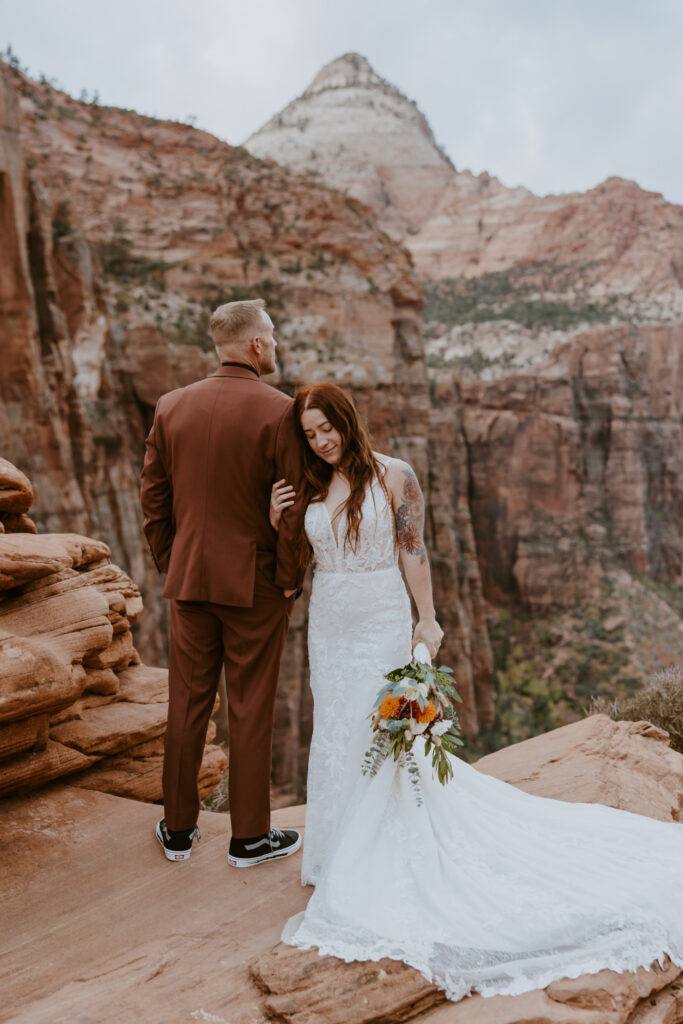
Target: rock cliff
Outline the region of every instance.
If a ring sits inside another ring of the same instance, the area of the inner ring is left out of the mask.
[[[374,71],[366,59],[359,54],[349,53],[333,61],[322,69],[304,93],[272,118],[244,143],[249,151],[260,157],[274,159],[286,166],[302,172],[311,171],[323,181],[346,191],[377,211],[383,227],[398,239],[415,233],[434,215],[442,193],[458,176],[450,160],[437,145],[427,120],[414,103]]]

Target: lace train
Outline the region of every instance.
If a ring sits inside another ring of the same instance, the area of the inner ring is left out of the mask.
[[[445,788],[432,778],[430,763],[418,754],[424,803],[419,809],[405,773],[386,763],[374,779],[360,779],[331,847],[331,854],[305,912],[286,923],[282,941],[348,961],[390,958],[408,962],[455,1001],[470,993],[514,995],[546,986],[552,981],[610,968],[619,972],[664,963],[665,955],[683,968],[683,897],[680,880],[683,857],[683,824],[658,822],[639,815],[595,804],[575,804],[529,795],[458,760],[454,778]]]
[[[303,924],[305,911],[289,919],[281,936],[283,942],[304,949],[318,948],[320,956],[330,955],[347,962],[392,959],[409,964],[444,991],[448,999],[456,1001],[476,992],[486,997],[497,995],[517,995],[543,988],[561,978],[574,978],[608,969],[618,972],[649,968],[656,962],[665,967],[667,954],[676,965],[683,966],[683,945],[674,946],[662,929],[659,938],[644,929],[625,928],[617,921],[605,923],[604,930],[587,939],[580,949],[562,946],[542,951],[527,951],[523,956],[492,950],[477,950],[434,943],[419,949],[415,943],[405,948],[390,940],[352,928],[344,929],[333,922],[319,918],[315,930]]]

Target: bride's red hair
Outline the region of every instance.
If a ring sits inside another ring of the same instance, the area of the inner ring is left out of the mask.
[[[295,399],[296,421],[303,440],[304,466],[308,504],[316,495],[316,500],[325,501],[335,467],[316,455],[310,445],[302,427],[301,418],[304,412],[311,409],[319,409],[336,431],[341,435],[342,455],[339,466],[350,483],[350,493],[345,504],[347,524],[343,547],[349,546],[355,553],[359,540],[359,533],[362,516],[361,509],[367,487],[375,475],[386,492],[386,487],[383,480],[384,468],[373,453],[369,433],[361,420],[350,396],[339,386],[331,382],[324,382],[306,387],[298,393]],[[313,554],[305,538],[301,561],[309,563]]]

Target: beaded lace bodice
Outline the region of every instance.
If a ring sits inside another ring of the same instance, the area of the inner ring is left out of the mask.
[[[334,531],[328,510],[323,502],[312,502],[308,507],[305,518],[305,530],[314,551],[315,571],[323,573],[349,573],[368,572],[395,567],[398,563],[398,550],[396,541],[393,510],[386,494],[378,479],[374,478],[367,489],[362,506],[362,523],[357,550],[353,551],[350,545],[344,542],[346,530],[346,513],[342,512],[337,521],[337,538]]]

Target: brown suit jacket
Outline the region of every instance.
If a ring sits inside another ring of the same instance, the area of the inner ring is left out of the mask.
[[[261,564],[275,568],[273,582],[282,589],[300,589],[303,576],[298,564],[298,533],[303,527],[302,447],[294,420],[292,399],[259,380],[256,372],[240,366],[221,365],[210,377],[162,396],[157,403],[153,425],[148,437],[141,482],[141,499],[145,533],[158,570],[168,573],[162,596],[252,608],[257,555]],[[282,514],[279,532],[274,531],[268,519],[272,482],[285,477],[297,490],[297,503]]]

